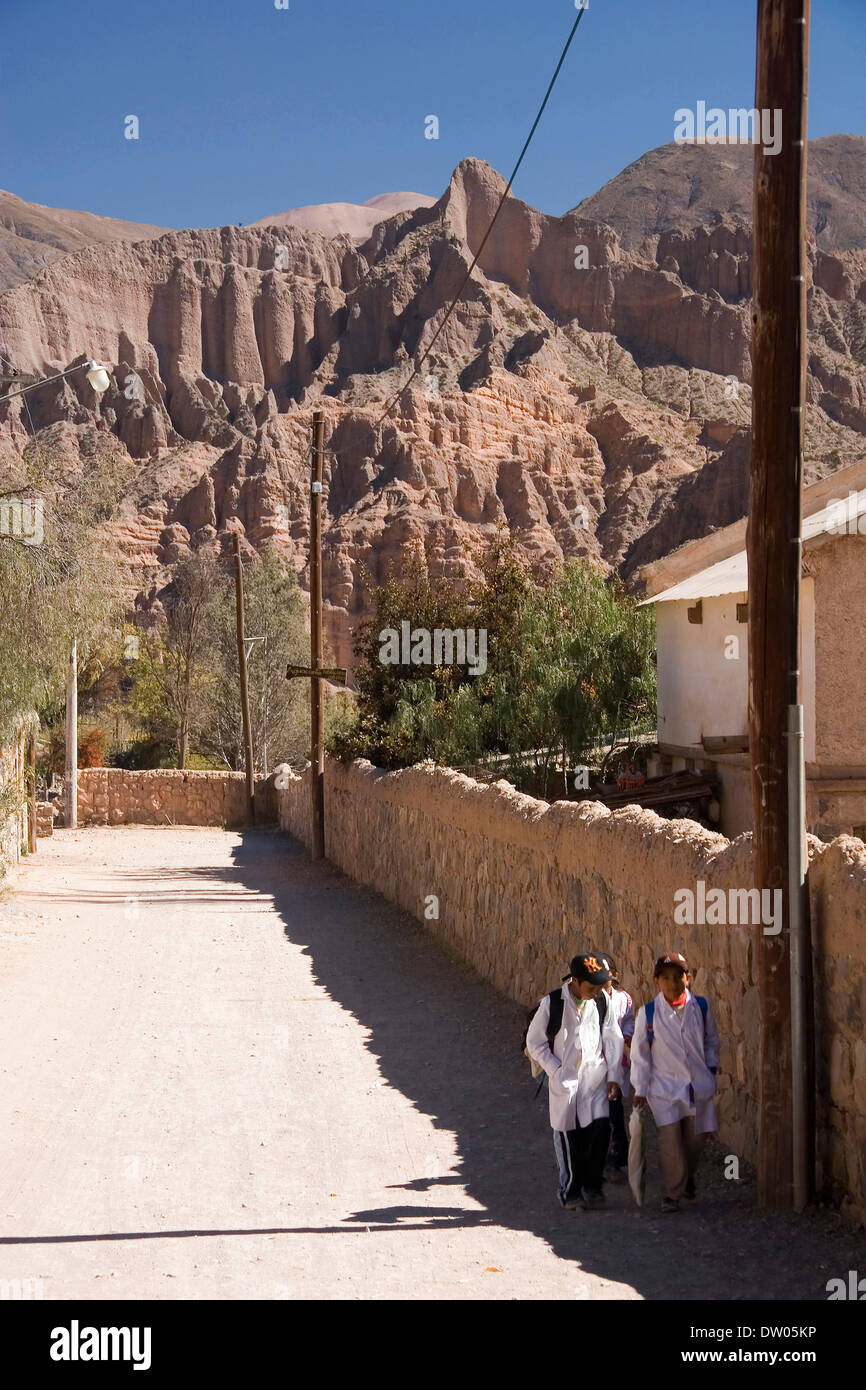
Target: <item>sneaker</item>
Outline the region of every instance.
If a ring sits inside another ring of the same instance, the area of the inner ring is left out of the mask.
[[[622,1166],[614,1164],[608,1164],[604,1170],[604,1179],[614,1184],[623,1183],[627,1176],[626,1169]]]
[[[663,1214],[667,1214],[679,1212],[681,1210],[679,1201],[675,1199],[663,1198],[661,1206],[661,1210]]]
[[[684,1193],[684,1197],[689,1200],[694,1200],[696,1196],[696,1189],[694,1176],[688,1178]]]
[[[603,1192],[597,1191],[583,1190],[582,1205],[584,1210],[592,1210],[602,1208],[607,1205]]]
[[[563,1209],[571,1211],[575,1210],[584,1209],[584,1202],[581,1198],[560,1201]]]

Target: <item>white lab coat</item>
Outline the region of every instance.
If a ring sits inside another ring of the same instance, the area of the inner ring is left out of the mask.
[[[616,1013],[608,997],[604,1028],[600,1028],[598,1007],[594,999],[587,1000],[581,1010],[567,983],[561,990],[564,1003],[562,1024],[551,1049],[547,1041],[546,1030],[550,1015],[549,996],[542,1000],[529,1026],[526,1041],[527,1051],[549,1076],[549,1121],[554,1130],[565,1132],[589,1125],[594,1120],[608,1117],[607,1082],[620,1082],[623,1040]]]
[[[632,998],[626,991],[618,989],[614,985],[611,995],[607,996],[609,1006],[613,1007],[624,1041],[630,1041],[633,1036],[635,1024],[635,1018]],[[628,1098],[631,1092],[629,1079],[630,1073],[629,1066],[624,1053],[618,1080],[624,1097]]]
[[[717,1078],[708,1070],[719,1065],[719,1034],[712,1011],[708,1004],[706,1023],[695,997],[688,991],[682,1022],[660,991],[655,1000],[652,1046],[648,1043],[645,1010],[642,1006],[637,1013],[631,1052],[631,1082],[636,1095],[646,1097],[657,1125],[666,1125],[693,1115],[697,1134],[712,1132],[719,1127],[714,1099]],[[694,1101],[689,1098],[693,1087]]]

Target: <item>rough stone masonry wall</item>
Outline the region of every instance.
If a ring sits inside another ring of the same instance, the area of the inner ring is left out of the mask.
[[[80,825],[152,824],[157,825],[241,826],[248,822],[245,777],[243,773],[226,771],[184,771],[169,769],[135,771],[113,768],[90,768],[78,770],[78,819]],[[277,818],[272,783],[259,780],[256,785],[256,815],[259,823]]]
[[[723,1039],[719,1083],[720,1137],[730,1150],[753,1162],[756,1155],[756,1101],[758,1002],[755,967],[763,938],[760,927],[673,925],[674,892],[704,879],[708,889],[749,887],[752,851],[747,836],[732,842],[689,821],[670,821],[636,807],[611,812],[598,803],[543,803],[521,794],[505,781],[488,786],[430,764],[387,774],[362,761],[348,766],[328,761],[325,780],[327,856],[339,869],[410,911],[449,948],[511,998],[530,1005],[558,983],[572,954],[585,946],[609,951],[616,959],[624,985],[640,1003],[653,996],[652,961],[666,947],[682,950],[697,969],[695,989],[711,998]],[[857,1220],[866,1220],[866,1046],[862,1039],[866,1004],[866,850],[860,841],[844,837],[827,847],[810,840],[810,880],[816,943],[816,993],[818,1001],[819,1182],[833,1189]],[[280,826],[309,844],[309,778],[286,773],[278,797]],[[438,918],[429,916],[431,895],[438,899]]]

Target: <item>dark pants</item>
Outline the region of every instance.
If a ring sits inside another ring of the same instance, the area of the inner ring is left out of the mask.
[[[595,1193],[602,1191],[603,1170],[610,1137],[610,1122],[608,1118],[600,1118],[585,1126],[566,1132],[554,1131],[554,1141],[560,1177],[559,1198],[562,1203],[580,1198],[582,1189]]]
[[[698,1166],[701,1154],[709,1136],[707,1133],[696,1134],[694,1117],[690,1116],[667,1125],[657,1127],[658,1137],[658,1154],[661,1194],[663,1198],[678,1200],[683,1196],[688,1179],[693,1178]]]
[[[623,1099],[621,1095],[609,1102],[609,1108],[611,1127],[611,1139],[609,1161],[614,1167],[627,1167],[629,1144],[626,1128],[624,1105]]]

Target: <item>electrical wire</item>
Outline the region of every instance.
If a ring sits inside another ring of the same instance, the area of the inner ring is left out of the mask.
[[[585,12],[585,7],[581,7],[562,52],[540,107],[492,219],[455,297],[427,348],[405,383],[391,399],[376,422],[374,428],[382,424],[389,412],[420,373],[421,368],[457,305],[486,245],[503,206],[510,193],[512,186],[543,115],[580,23]]]
[[[586,6],[581,6],[566,42],[535,118],[489,225],[461,284],[440,325],[423,354],[405,383],[389,401],[374,426],[376,430],[416,378],[455,309],[476,267],[506,201],[545,111],[585,11]],[[310,457],[314,447],[311,441],[304,461]],[[127,363],[121,363],[129,368],[131,372],[136,371]],[[141,380],[139,373],[134,374]]]

